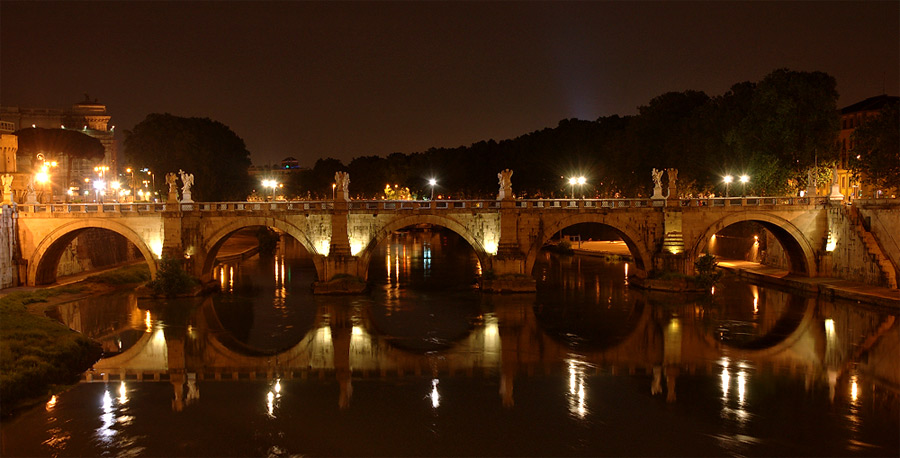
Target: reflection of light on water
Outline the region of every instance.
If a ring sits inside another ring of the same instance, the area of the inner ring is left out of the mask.
[[[759,293],[758,289],[756,285],[750,285],[750,288],[753,295],[753,313],[754,315],[758,315],[759,311],[758,304],[759,297]]]
[[[112,398],[109,391],[104,391],[101,407],[103,412],[100,417],[102,424],[96,431],[96,434],[102,442],[109,442],[113,436],[115,436],[116,432],[112,427],[115,422],[112,404]]]
[[[152,329],[152,327],[151,314],[149,310],[145,312],[145,332],[150,333]]]
[[[123,380],[120,384],[119,391],[118,389],[119,397],[119,402],[120,404],[124,404],[128,401],[126,385],[124,381]]]
[[[271,418],[275,418],[275,410],[278,404],[277,402],[280,398],[280,395],[282,388],[280,383],[280,379],[276,379],[271,390],[267,392],[266,396],[266,400],[267,416]]]
[[[740,405],[743,405],[745,401],[745,396],[746,384],[745,373],[742,371],[738,373],[738,401]]]
[[[834,336],[835,333],[834,320],[830,318],[825,320],[825,324],[826,336],[829,339],[834,339],[835,335]]]
[[[590,367],[586,362],[574,359],[567,360],[569,371],[569,389],[566,397],[568,401],[570,414],[582,419],[587,415],[586,402],[585,387],[586,369]]]
[[[851,401],[855,403],[856,402],[858,401],[858,393],[859,395],[857,377],[856,375],[852,375],[850,379],[851,381]]]
[[[438,386],[439,380],[434,378],[432,381],[432,389],[429,396],[431,400],[432,404],[432,408],[437,409],[440,405],[440,395],[437,389],[437,384]]]
[[[57,396],[53,395],[50,400],[46,403],[45,410],[49,411],[53,409],[57,403]]]
[[[721,377],[722,399],[727,401],[728,392],[729,388],[730,376],[727,367],[723,367]]]

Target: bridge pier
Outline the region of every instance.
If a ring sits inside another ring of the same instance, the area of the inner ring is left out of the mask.
[[[324,257],[323,262],[316,264],[323,267],[319,274],[319,281],[315,282],[313,288],[315,294],[359,294],[366,290],[365,278],[359,274],[360,270],[359,257],[352,255],[348,230],[349,202],[341,199],[333,201],[333,212],[331,216],[331,234],[328,253]]]
[[[483,277],[481,288],[486,292],[532,292],[536,290],[536,282],[526,270],[526,257],[518,243],[519,217],[515,201],[510,196],[500,201],[500,233],[496,254],[489,259],[490,265],[482,267],[492,273]]]

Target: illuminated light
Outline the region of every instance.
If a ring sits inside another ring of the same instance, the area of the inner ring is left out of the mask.
[[[628,277],[629,263],[625,263],[624,268],[624,274],[626,278]]]
[[[836,246],[837,238],[833,232],[829,231],[827,239],[826,247],[825,247],[827,252],[832,252],[835,250]]]
[[[161,259],[162,254],[163,244],[161,240],[155,240],[151,242],[150,241],[149,247],[152,253],[159,259]]]
[[[752,294],[753,294],[753,314],[756,315],[759,313],[758,303],[759,295],[759,291],[757,286],[755,285],[750,285]]]
[[[438,386],[439,380],[434,378],[432,381],[432,389],[430,394],[430,398],[432,403],[432,408],[438,408],[440,405],[440,395],[437,389],[437,384]]]
[[[120,184],[118,181],[114,181],[110,183],[110,185],[112,189],[117,190],[120,188]]]
[[[35,181],[39,183],[46,183],[49,179],[49,175],[45,172],[39,172],[35,174]]]
[[[127,395],[127,391],[125,381],[121,381],[120,386],[118,391],[119,395],[119,403],[121,404],[125,404],[128,400]]]
[[[746,387],[745,373],[743,371],[738,373],[738,401],[740,404],[744,403]]]
[[[350,243],[351,255],[356,256],[363,250],[364,246],[363,242],[358,240],[351,240]]]
[[[739,179],[739,181],[744,184],[746,184],[748,181],[749,183],[749,176],[747,175],[741,175]]]
[[[322,240],[320,241],[319,241],[317,249],[319,253],[325,256],[328,256],[330,248],[330,241],[328,240]]]
[[[487,240],[484,246],[485,246],[485,251],[490,254],[492,255],[496,255],[498,250],[498,246],[496,242],[492,240],[488,241]]]
[[[859,393],[857,376],[856,375],[852,375],[850,379],[851,379],[851,394],[850,392],[852,402],[857,402],[858,400]]]
[[[729,184],[733,182],[734,178],[733,176],[729,175],[728,175],[724,177],[723,180],[726,184]]]
[[[152,331],[152,327],[151,314],[149,310],[147,310],[145,316],[145,324],[146,330],[144,331],[148,333]]]
[[[274,389],[276,394],[281,392],[282,387],[281,386],[280,379],[277,379],[275,385],[274,384]]]
[[[710,237],[710,241],[713,242],[716,240],[716,235],[714,234]]]
[[[97,180],[93,182],[93,187],[95,190],[99,190],[103,189],[106,185],[105,181],[103,180]]]
[[[352,328],[351,335],[356,336],[362,336],[364,333],[363,329],[359,326],[353,326]]]
[[[826,319],[824,323],[825,327],[826,333],[829,337],[833,338],[835,331],[834,320],[830,318]]]
[[[267,415],[271,418],[275,418],[274,412],[275,404],[274,402],[275,398],[275,394],[269,390],[267,393]]]
[[[711,289],[711,294],[714,295],[715,293],[715,286],[712,286]]]

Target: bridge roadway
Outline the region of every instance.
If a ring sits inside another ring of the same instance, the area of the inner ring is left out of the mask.
[[[339,406],[349,406],[353,377],[417,377],[472,376],[499,377],[503,405],[513,405],[514,382],[517,377],[564,371],[574,378],[600,373],[648,375],[652,393],[661,392],[663,375],[670,402],[676,400],[675,383],[680,374],[738,372],[749,377],[764,373],[805,374],[807,386],[823,382],[832,384],[854,366],[862,352],[892,352],[894,341],[878,346],[894,327],[895,315],[838,313],[810,298],[792,297],[787,307],[782,293],[761,296],[760,310],[765,314],[758,338],[735,346],[719,340],[715,318],[693,303],[676,308],[653,306],[646,296],[635,300],[630,318],[616,325],[618,337],[599,346],[571,346],[558,336],[547,334],[533,307],[522,307],[520,296],[495,296],[482,322],[469,326],[469,332],[435,349],[413,349],[398,345],[397,340],[379,330],[368,308],[329,305],[320,307],[304,336],[290,348],[273,351],[252,348],[230,337],[219,321],[210,297],[189,318],[190,326],[153,327],[149,311],[139,310],[135,301],[131,305],[137,318],[125,328],[142,335],[118,354],[98,361],[84,377],[85,381],[170,381],[175,391],[176,410],[200,395],[196,381],[267,380],[332,376],[340,383]],[[70,317],[79,322],[97,322],[92,316]],[[106,335],[112,349],[118,341],[115,335]]]
[[[789,257],[791,272],[815,278],[822,269],[829,229],[828,208],[841,205],[822,197],[752,197],[699,199],[630,199],[394,201],[390,200],[160,203],[117,203],[16,205],[19,250],[25,266],[23,283],[31,286],[54,283],[59,260],[66,246],[84,229],[101,228],[120,234],[136,246],[146,260],[154,276],[161,256],[184,258],[186,270],[205,281],[211,280],[217,251],[231,234],[246,227],[267,226],[292,236],[311,253],[320,283],[342,273],[367,279],[369,261],[379,243],[396,230],[420,224],[438,225],[457,233],[471,245],[484,271],[493,272],[498,279],[529,276],[540,249],[558,232],[578,223],[598,223],[612,228],[622,237],[636,261],[632,274],[642,276],[651,270],[667,270],[693,274],[693,261],[704,252],[712,235],[730,225],[746,221],[758,222],[776,237]]]

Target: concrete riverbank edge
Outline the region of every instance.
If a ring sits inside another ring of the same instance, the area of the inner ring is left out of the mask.
[[[740,263],[720,263],[718,267],[740,277],[762,284],[785,287],[823,296],[830,299],[842,299],[870,304],[891,309],[895,311],[900,310],[900,290],[867,285],[836,278],[813,278],[793,276],[784,270],[762,266],[749,262],[744,265]]]

